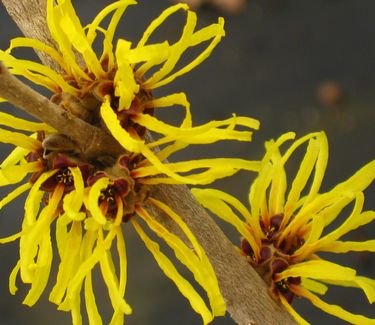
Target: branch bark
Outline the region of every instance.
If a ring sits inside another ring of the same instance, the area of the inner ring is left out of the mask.
[[[205,250],[216,272],[222,293],[227,303],[228,310],[232,318],[240,325],[269,324],[296,324],[292,318],[271,296],[265,283],[241,256],[219,228],[206,212],[192,196],[187,186],[179,185],[160,185],[153,188],[151,195],[156,198],[166,203],[183,218],[195,235]],[[20,28],[26,36],[37,38],[50,45],[55,45],[49,36],[45,20],[45,0],[24,0],[20,1],[2,0],[5,7]],[[146,208],[154,215],[158,215],[158,219],[171,231],[179,233],[175,226],[156,209],[150,205]],[[48,101],[42,100],[37,104],[44,107],[44,112],[48,111],[48,115],[54,116],[56,113]],[[68,116],[60,114],[58,118],[65,123],[71,123]],[[51,66],[51,60],[43,55],[39,55],[44,63]],[[57,129],[62,130],[58,125],[51,125]],[[72,127],[68,127],[70,131],[64,134],[71,134]],[[104,139],[101,145],[105,145]]]
[[[76,143],[82,152],[81,154],[85,159],[90,160],[96,157],[105,155],[118,156],[123,150],[116,140],[102,130],[85,122],[72,114],[68,111],[64,110],[22,82],[11,74],[0,60],[0,97],[4,98],[12,104],[40,120],[51,126],[61,133],[67,136]]]

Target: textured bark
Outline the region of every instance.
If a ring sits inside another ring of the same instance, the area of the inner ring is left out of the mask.
[[[291,317],[271,296],[265,283],[236,250],[223,233],[194,198],[187,187],[182,185],[160,185],[153,188],[151,195],[156,198],[166,203],[183,218],[202,245],[212,263],[217,275],[223,295],[226,301],[230,315],[240,325],[266,324],[275,325],[295,324]],[[53,44],[49,37],[45,21],[45,0],[1,0],[6,8],[26,36],[37,38],[49,44]],[[171,231],[179,233],[173,224],[156,209],[151,206],[146,207],[153,215],[158,215],[158,219]],[[45,64],[51,65],[51,61],[41,54],[41,58]],[[48,111],[48,115],[53,113]]]

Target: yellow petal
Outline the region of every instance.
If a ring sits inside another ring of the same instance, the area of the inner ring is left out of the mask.
[[[101,317],[97,308],[97,304],[95,298],[92,285],[92,279],[91,272],[89,272],[86,277],[84,286],[85,300],[88,318],[90,324],[95,324],[102,325],[103,323]]]
[[[57,23],[68,39],[70,43],[82,56],[88,69],[98,78],[104,76],[104,72],[98,59],[95,53],[87,39],[84,31],[79,19],[70,1],[66,0],[67,1],[59,2],[55,9],[60,11],[61,15],[58,19]]]
[[[146,44],[146,43],[150,37],[154,32],[168,17],[176,12],[181,9],[185,10],[185,11],[189,9],[188,5],[186,4],[181,4],[181,3],[169,7],[160,14],[158,18],[154,19],[152,22],[144,32],[142,37],[136,47],[140,47]]]
[[[28,224],[28,222],[25,217],[22,229],[23,234],[20,242],[21,278],[23,282],[30,283],[32,286],[24,301],[25,304],[32,305],[36,302],[44,289],[49,275],[50,266],[52,259],[52,249],[50,235],[50,227],[56,216],[56,212],[64,191],[64,186],[58,186],[50,196],[48,204],[44,207],[35,223]],[[37,257],[37,261],[35,263],[35,257]],[[32,227],[27,226],[32,225]]]
[[[20,269],[20,260],[18,260],[18,261],[14,268],[13,268],[11,273],[9,277],[9,291],[12,295],[16,295],[15,294],[18,289],[16,285],[16,279]]]
[[[43,170],[44,167],[42,166],[41,162],[37,161],[36,162],[32,162],[14,166],[8,166],[10,167],[0,169],[0,186],[4,186],[21,182],[26,176],[28,174],[36,172]]]
[[[132,224],[140,237],[154,257],[157,262],[159,266],[168,278],[169,278],[173,281],[181,293],[183,295],[188,299],[192,307],[196,312],[200,314],[205,325],[212,321],[213,316],[206,306],[203,300],[200,296],[187,280],[182,277],[178,272],[170,260],[161,252],[160,253],[159,245],[150,239],[145,233],[137,222],[133,219],[131,219]]]
[[[113,40],[115,31],[120,20],[126,9],[129,5],[136,4],[136,1],[128,0],[123,1],[117,1],[109,5],[102,10],[94,19],[90,25],[87,33],[87,37],[90,44],[94,42],[96,34],[96,30],[99,26],[102,21],[113,11],[114,11],[110,21],[107,29],[104,34],[103,46],[103,50],[102,54],[101,59],[108,58],[108,72],[114,67]]]
[[[346,192],[348,191],[353,192],[362,191],[370,185],[374,181],[375,177],[375,159],[367,164],[358,171],[351,177],[347,180],[339,184],[330,191],[337,192]]]
[[[118,281],[116,275],[111,267],[109,262],[110,256],[110,252],[106,251],[103,257],[100,261],[100,265],[103,278],[106,284],[111,301],[114,311],[118,308],[125,314],[132,314],[132,309],[126,302],[122,296],[120,291],[118,287]]]
[[[139,181],[145,184],[158,184],[162,183],[171,184],[177,184],[181,183],[192,184],[208,184],[215,180],[232,175],[240,170],[257,171],[259,168],[259,161],[249,161],[233,158],[223,158],[205,159],[188,161],[176,163],[161,163],[159,159],[150,151],[145,150],[141,153],[155,166],[142,167],[135,169],[132,174],[134,178],[138,178],[155,175],[163,173],[171,178],[148,178],[140,179]],[[176,173],[182,173],[192,171],[196,169],[207,169],[204,171],[186,176],[181,176]]]
[[[39,298],[43,292],[46,286],[49,277],[53,254],[52,249],[52,245],[50,236],[49,232],[45,233],[41,236],[43,236],[41,243],[40,242],[36,265],[34,277],[31,283],[31,287],[23,302],[25,304],[32,307]]]
[[[299,165],[298,171],[293,181],[285,206],[285,211],[290,212],[295,210],[294,206],[295,206],[299,199],[301,194],[305,187],[314,169],[317,160],[319,155],[320,150],[319,141],[313,138],[309,142],[307,149],[302,161]]]
[[[79,65],[76,60],[75,54],[72,48],[70,40],[66,34],[61,28],[60,23],[66,13],[61,9],[61,5],[55,6],[55,0],[47,0],[47,21],[48,27],[52,37],[57,44],[65,62],[68,67],[69,67],[71,72],[77,79],[82,78],[85,80],[89,80],[89,77],[84,72]],[[65,2],[71,2],[70,0],[66,0]]]
[[[0,168],[4,168],[15,165],[21,161],[25,161],[25,158],[30,152],[31,151],[20,147],[16,147],[16,148],[12,150],[12,152],[7,155],[7,156],[0,165]]]
[[[130,51],[131,43],[127,41],[120,39],[117,43],[116,52],[117,70],[114,81],[115,87],[115,94],[119,99],[119,110],[125,109],[129,109],[133,100],[135,96],[139,91],[140,87],[136,82],[133,69],[130,63],[127,58]]]
[[[198,259],[193,264],[199,268],[190,268],[199,284],[204,288],[208,295],[213,314],[216,316],[221,316],[225,314],[226,306],[220,291],[217,279],[212,266],[207,257],[203,249],[198,242],[194,235],[179,215],[178,215],[163,202],[150,198],[150,202],[151,202],[163,211],[177,223],[180,228],[184,233],[191,243]],[[168,242],[168,238],[172,239],[171,245],[175,238],[167,236],[163,238],[164,231],[160,234],[162,238]],[[150,221],[147,223],[152,227],[153,221],[149,215],[145,218]],[[194,258],[189,257],[190,262],[193,262]],[[181,241],[180,249],[185,244]],[[185,262],[184,265],[191,265]],[[160,229],[159,225],[156,229]]]
[[[3,199],[0,200],[0,209],[2,209],[5,205],[9,203],[15,199],[20,195],[26,191],[31,188],[32,184],[30,183],[25,183],[6,195]]]
[[[260,241],[262,238],[262,232],[259,225],[259,221],[253,219],[248,211],[237,199],[221,191],[210,189],[203,189],[203,190],[194,188],[190,191],[202,205],[220,218],[234,226],[239,233],[248,241],[256,257],[260,257]],[[237,216],[227,204],[229,203],[236,208],[249,223],[254,226],[249,226]]]
[[[45,181],[56,173],[57,173],[58,169],[54,170],[53,170],[46,172],[45,172],[41,175],[39,177],[35,183],[33,184],[31,189],[25,202],[25,219],[30,226],[33,225],[36,219],[36,214],[39,209],[41,196],[41,192],[39,192],[40,187]]]
[[[29,137],[23,134],[0,129],[0,142],[5,143],[7,143],[27,149],[30,151],[38,151],[41,147],[41,143],[35,139]]]
[[[310,325],[310,323],[309,323],[300,316],[295,310],[286,300],[282,294],[281,295],[280,293],[279,298],[282,304],[289,313],[291,314],[298,324],[303,325]]]
[[[276,282],[289,277],[303,277],[315,279],[330,280],[347,280],[354,279],[356,275],[356,271],[350,268],[341,266],[335,263],[330,262],[323,260],[312,260],[288,266],[288,268],[280,273],[276,274],[275,279]]]
[[[40,51],[47,54],[48,55],[57,63],[58,63],[60,67],[64,69],[64,71],[68,73],[68,69],[64,60],[58,51],[54,48],[36,39],[27,38],[23,37],[16,37],[18,38],[13,38],[10,43],[10,45],[7,51],[8,52],[10,53],[14,48],[25,47],[33,48],[35,50]]]
[[[175,140],[191,144],[204,144],[213,143],[217,141],[226,140],[251,141],[252,132],[246,131],[241,131],[233,130],[233,127],[237,125],[257,129],[259,126],[259,121],[250,118],[233,116],[235,117],[221,121],[212,121],[201,126],[193,127],[176,127],[163,122],[152,116],[147,114],[138,114],[131,119],[147,129],[164,135],[166,137],[152,143],[152,147],[158,146]],[[218,128],[222,126],[228,126],[224,129]]]
[[[140,153],[145,145],[143,141],[132,138],[130,134],[125,130],[121,126],[119,121],[115,113],[111,107],[108,99],[106,99],[102,105],[100,110],[101,116],[106,125],[109,129],[112,135],[120,144],[122,146],[127,150],[133,153]]]
[[[44,123],[30,122],[32,121],[25,120],[3,112],[0,112],[0,124],[3,125],[16,129],[33,132],[40,131],[44,131],[49,133],[53,133],[57,131],[56,130],[50,126]]]
[[[85,213],[80,211],[83,203],[84,189],[84,184],[81,172],[79,167],[70,167],[69,169],[73,177],[74,181],[74,188],[76,189],[69,193],[64,196],[63,205],[64,212],[73,220],[83,220],[85,217]]]
[[[107,221],[107,220],[105,216],[101,210],[99,206],[99,198],[101,194],[101,191],[106,189],[110,183],[109,179],[107,177],[103,177],[99,179],[91,186],[89,193],[88,200],[88,205],[87,207],[91,214],[95,220],[97,222],[101,225],[104,225]]]
[[[345,253],[351,251],[356,251],[363,252],[361,251],[375,252],[375,240],[369,240],[360,242],[352,241],[336,241],[332,243],[330,243],[325,246],[320,247],[319,251],[324,251],[336,253]],[[375,220],[375,216],[374,214],[374,218]]]
[[[327,292],[328,288],[327,286],[320,282],[312,280],[313,279],[303,278],[301,280],[301,285],[308,290],[319,294],[322,295],[323,295]]]
[[[353,314],[336,305],[332,305],[325,302],[320,299],[315,295],[308,291],[300,287],[295,287],[297,288],[293,288],[293,292],[294,292],[299,296],[301,296],[309,300],[317,307],[328,313],[346,321],[353,324],[375,324],[375,320],[365,317],[365,316]]]
[[[3,244],[7,243],[12,242],[18,239],[22,236],[22,232],[18,232],[20,233],[17,233],[13,235],[6,237],[0,238],[0,244]]]
[[[64,252],[62,252],[61,256],[61,260],[58,271],[56,283],[51,292],[49,298],[49,300],[57,305],[61,303],[70,280],[74,275],[74,273],[79,262],[79,257],[81,245],[82,235],[82,228],[80,222],[73,222],[72,226],[67,239]]]

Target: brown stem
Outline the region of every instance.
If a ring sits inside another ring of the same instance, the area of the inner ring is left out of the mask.
[[[153,188],[152,196],[166,203],[183,218],[200,242],[212,263],[217,275],[223,295],[226,300],[229,313],[234,320],[240,325],[267,324],[295,324],[289,314],[277,303],[272,298],[264,282],[240,255],[218,227],[194,198],[187,187],[182,185],[160,185]],[[48,37],[48,31],[45,21],[45,0],[1,0],[8,11],[26,36],[35,37],[50,44],[55,43]],[[178,233],[178,231],[168,218],[150,205],[146,208],[154,215],[158,215],[159,220],[170,230]],[[56,114],[54,109],[50,113],[45,105],[44,111],[51,115]],[[50,60],[46,60],[42,55],[42,59],[45,64],[50,64]],[[65,114],[58,118],[70,121]],[[40,101],[39,104],[48,105],[49,102]],[[70,131],[64,134],[69,135]]]
[[[43,96],[29,87],[11,74],[0,60],[0,97],[4,98],[12,104],[40,120],[55,128],[59,132],[67,136],[75,142],[76,142],[84,157],[89,160],[104,155],[108,155],[117,156],[124,151],[116,141],[102,130],[89,124],[78,118],[69,112],[59,107]]]

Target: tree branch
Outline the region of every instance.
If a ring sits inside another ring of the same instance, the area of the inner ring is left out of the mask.
[[[228,310],[232,318],[240,325],[267,324],[295,324],[291,317],[271,296],[265,283],[238,252],[218,227],[194,198],[187,187],[182,185],[160,185],[154,187],[150,195],[166,203],[177,213],[182,217],[196,236],[210,259],[217,275],[223,295],[227,303]],[[55,43],[50,39],[45,21],[45,0],[24,0],[20,1],[2,0],[7,10],[26,36],[37,38],[49,44]],[[69,115],[59,113],[46,99],[39,99],[37,103],[39,108],[43,107],[44,112],[48,111],[50,118],[71,123]],[[158,219],[171,231],[179,233],[175,226],[155,208],[151,206],[146,207],[154,215],[158,215]],[[51,66],[51,60],[41,55],[42,62]],[[102,148],[107,140],[102,140],[97,150],[106,149]],[[70,135],[73,127],[69,126],[64,134]],[[49,124],[44,117],[36,116]],[[103,133],[98,133],[98,137],[104,137]],[[57,125],[50,125],[62,131]],[[0,83],[0,88],[4,87]]]
[[[40,94],[29,87],[11,74],[0,60],[0,96],[10,102],[10,103],[51,126],[61,133],[67,136],[75,142],[82,152],[82,156],[88,160],[99,156],[106,155],[118,156],[124,149],[117,143],[115,139],[100,129],[87,123],[53,103],[45,97]]]

